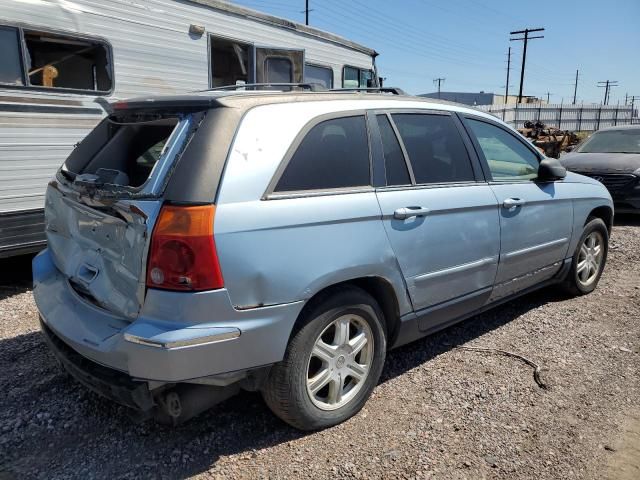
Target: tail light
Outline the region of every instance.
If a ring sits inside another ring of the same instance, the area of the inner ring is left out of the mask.
[[[209,290],[222,288],[224,284],[216,250],[213,232],[213,225],[215,210],[215,205],[197,206],[172,206],[164,205],[161,210],[152,235],[147,271],[147,286],[153,288],[193,291]]]

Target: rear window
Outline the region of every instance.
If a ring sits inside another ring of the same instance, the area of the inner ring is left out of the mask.
[[[191,121],[191,115],[138,115],[129,113],[110,116],[98,125],[75,149],[64,164],[63,171],[74,178],[78,175],[96,175],[98,183],[107,183],[125,187],[140,188],[153,176],[158,176],[162,163],[171,163],[186,142],[187,128]]]
[[[323,121],[312,128],[304,138],[291,158],[282,176],[278,182],[275,191],[280,192],[308,190],[321,190],[365,186],[370,185],[369,151],[367,134],[364,116],[359,115]]]
[[[466,182],[475,180],[471,163],[462,139],[452,119],[446,115],[414,114],[393,114],[392,117],[403,141],[410,160],[417,185],[418,184]]]

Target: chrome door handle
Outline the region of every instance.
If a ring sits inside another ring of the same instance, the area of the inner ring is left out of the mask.
[[[411,217],[415,217],[424,216],[429,213],[430,210],[428,208],[420,207],[415,207],[405,207],[399,208],[395,210],[393,215],[395,219],[406,219]]]
[[[525,200],[518,198],[508,198],[503,201],[503,207],[508,209],[519,206],[525,205]]]

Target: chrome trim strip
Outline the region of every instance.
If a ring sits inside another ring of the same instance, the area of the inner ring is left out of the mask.
[[[462,272],[479,268],[491,264],[497,263],[499,257],[493,256],[495,257],[488,257],[475,261],[440,270],[434,271],[414,277],[414,283],[418,283],[443,276]]]
[[[228,331],[221,333],[204,336],[191,339],[163,342],[145,338],[129,333],[124,333],[124,339],[129,342],[147,346],[165,349],[169,349],[194,346],[220,342],[235,339],[240,337],[241,333],[239,329],[235,329],[232,331]]]
[[[552,247],[563,244],[568,242],[568,238],[563,238],[540,244],[536,245],[522,249],[514,251],[501,255],[501,259],[511,259],[514,257],[533,252],[546,249]]]

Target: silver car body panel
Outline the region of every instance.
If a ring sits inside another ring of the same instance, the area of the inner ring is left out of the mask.
[[[383,214],[383,223],[406,282],[415,310],[420,310],[493,285],[495,279],[500,247],[499,237],[500,229],[495,196],[487,184],[469,184],[462,186],[453,185],[427,188],[383,189],[377,192]],[[429,210],[426,215],[400,219],[394,218],[394,211],[399,208],[421,206]]]

